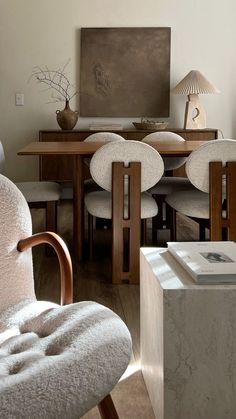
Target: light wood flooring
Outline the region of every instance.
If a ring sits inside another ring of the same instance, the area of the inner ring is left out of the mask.
[[[72,201],[61,201],[59,206],[58,223],[58,232],[65,241],[71,251],[74,273],[74,301],[91,300],[98,302],[110,308],[120,316],[127,325],[131,333],[133,342],[133,354],[130,365],[125,375],[112,392],[112,396],[121,419],[154,419],[153,413],[140,369],[140,352],[139,301],[139,286],[126,284],[118,285],[111,285],[111,278],[110,239],[111,231],[95,231],[95,249],[93,262],[86,260],[80,263],[76,263],[73,257],[72,242]],[[59,269],[56,257],[46,257],[43,246],[39,246],[33,250],[35,282],[36,295],[39,300],[47,300],[59,302]],[[198,239],[198,225],[182,216],[177,218],[177,237],[179,241],[189,241]],[[32,210],[33,232],[44,231],[44,211],[37,209]],[[164,246],[169,237],[167,230],[159,233],[160,246]],[[100,417],[96,408],[95,408],[83,417],[83,419],[96,419]]]

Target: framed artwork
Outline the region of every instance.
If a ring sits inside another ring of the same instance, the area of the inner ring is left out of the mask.
[[[170,28],[143,28],[81,28],[80,103],[80,116],[107,117],[169,117],[170,76]]]

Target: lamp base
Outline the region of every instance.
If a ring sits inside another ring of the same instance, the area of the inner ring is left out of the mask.
[[[188,100],[186,103],[184,126],[185,129],[201,129],[206,128],[206,114],[199,100],[199,98],[197,94],[192,94],[188,95]]]

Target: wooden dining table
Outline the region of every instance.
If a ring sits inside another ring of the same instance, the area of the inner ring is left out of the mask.
[[[84,205],[83,201],[84,195],[84,185],[83,158],[86,156],[92,156],[99,148],[106,143],[102,141],[96,142],[72,142],[68,141],[52,142],[44,142],[34,141],[19,150],[17,154],[21,156],[24,155],[36,156],[53,155],[71,155],[74,157],[73,170],[73,234],[74,248],[75,256],[79,262],[83,256],[84,230]],[[186,157],[206,141],[186,141],[175,144],[159,144],[149,143],[146,140],[146,143],[151,145],[155,149],[164,157]]]

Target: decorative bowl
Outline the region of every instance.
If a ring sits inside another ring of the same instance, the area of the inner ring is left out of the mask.
[[[139,130],[154,130],[152,131],[159,130],[164,130],[168,126],[168,122],[133,122],[134,127]]]

